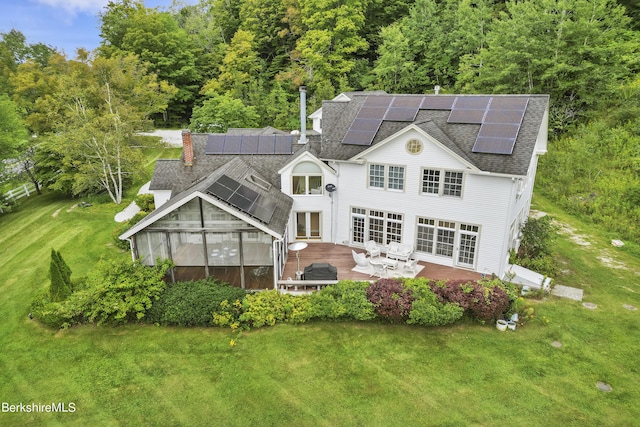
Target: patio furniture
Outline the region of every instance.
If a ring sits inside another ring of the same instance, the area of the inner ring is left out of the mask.
[[[327,263],[313,263],[308,266],[304,268],[304,280],[337,280],[337,268]]]
[[[405,262],[403,270],[405,273],[409,273],[416,274],[416,269],[418,260],[414,258],[410,258],[409,260]]]
[[[386,265],[381,262],[377,261],[373,261],[369,258],[369,263],[370,263],[374,270],[372,274],[371,273],[369,277],[376,276],[380,278],[386,277]]]
[[[388,249],[385,257],[398,260],[408,261],[413,251],[412,247],[408,245],[402,244],[395,242],[389,242]]]
[[[357,266],[367,268],[369,265],[368,259],[366,258],[366,254],[362,253],[356,253],[353,249],[352,251],[352,255],[355,262]]]
[[[365,249],[367,253],[371,258],[380,256],[381,252],[380,248],[376,242],[372,240],[365,242]]]

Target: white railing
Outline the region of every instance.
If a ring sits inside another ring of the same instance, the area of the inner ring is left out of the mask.
[[[8,200],[14,200],[12,201],[18,200],[24,197],[27,197],[36,192],[35,186],[32,182],[28,184],[24,184],[21,186],[11,190],[4,194],[5,198]],[[2,205],[0,205],[0,213],[3,213]]]

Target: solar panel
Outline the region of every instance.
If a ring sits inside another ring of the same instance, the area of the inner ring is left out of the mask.
[[[507,138],[511,138],[515,139],[519,131],[519,124],[498,124],[486,123],[482,125],[477,137],[488,137]]]
[[[293,138],[289,135],[277,135],[276,137],[274,150],[274,154],[292,154],[292,144]]]
[[[491,109],[525,110],[528,104],[529,99],[528,97],[506,96],[497,96],[492,98],[490,106]]]
[[[487,109],[488,106],[491,99],[491,97],[485,96],[458,96],[455,100],[452,109],[456,110],[461,109]]]
[[[452,110],[447,121],[449,123],[474,124],[480,124],[483,122],[483,118],[485,114],[485,109],[460,109],[458,110]]]
[[[242,137],[241,154],[257,154],[258,150],[259,136],[257,135],[246,135]]]
[[[266,223],[270,221],[277,206],[276,203],[263,197],[257,192],[246,186],[239,183],[226,175],[222,175],[218,180],[208,187],[207,192],[239,209],[244,212]]]
[[[372,95],[367,97],[364,102],[362,107],[375,107],[388,108],[393,100],[394,96],[380,96]]]
[[[205,149],[205,154],[222,154],[224,146],[224,136],[220,137],[222,135],[214,134],[213,135],[209,135],[207,141],[207,145]]]
[[[420,108],[424,110],[451,110],[453,106],[456,96],[440,95],[431,95],[422,97],[422,102]]]
[[[358,131],[354,130],[348,131],[343,140],[343,144],[354,145],[371,145],[372,142],[377,132]]]
[[[486,114],[484,118],[484,123],[506,123],[521,124],[524,114],[524,110],[505,110],[489,109]]]
[[[248,213],[261,221],[265,223],[269,223],[274,213],[277,205],[274,201],[268,200],[263,197],[259,197],[249,210]]]
[[[422,102],[423,96],[396,96],[392,101],[389,108],[419,108]]]
[[[508,155],[512,154],[515,144],[515,138],[480,137],[478,137],[474,145],[472,150],[474,153],[497,154],[504,154]]]
[[[259,135],[258,151],[256,154],[273,154],[275,151],[275,135]]]
[[[357,118],[379,119],[383,119],[387,110],[387,107],[363,107],[359,111],[356,117]]]
[[[376,132],[383,121],[379,119],[372,119],[356,118],[352,123],[349,130],[357,131],[361,131]]]
[[[226,135],[224,147],[224,154],[241,154],[241,148],[242,136],[238,135]]]
[[[385,117],[384,115],[384,120],[394,121],[409,122],[414,121],[418,111],[418,107],[408,108],[403,107],[401,108],[396,108],[390,107],[387,111]]]

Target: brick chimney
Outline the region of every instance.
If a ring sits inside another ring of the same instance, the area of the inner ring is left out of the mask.
[[[192,141],[191,137],[191,133],[189,129],[182,130],[183,154],[183,160],[185,166],[193,166],[194,155]]]

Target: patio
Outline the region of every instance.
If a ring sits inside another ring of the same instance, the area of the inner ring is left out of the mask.
[[[364,248],[353,248],[349,246],[330,243],[313,243],[309,242],[308,247],[300,252],[300,267],[303,271],[305,266],[314,263],[328,263],[336,267],[338,271],[338,280],[377,280],[377,277],[371,277],[367,274],[360,273],[352,270],[355,266],[351,251],[354,250],[359,253],[365,253]],[[469,280],[477,280],[481,278],[481,274],[472,271],[423,262],[417,264],[424,267],[416,276],[436,280],[448,279]],[[282,280],[295,279],[297,266],[297,260],[294,252],[289,252],[287,262],[284,269]]]

